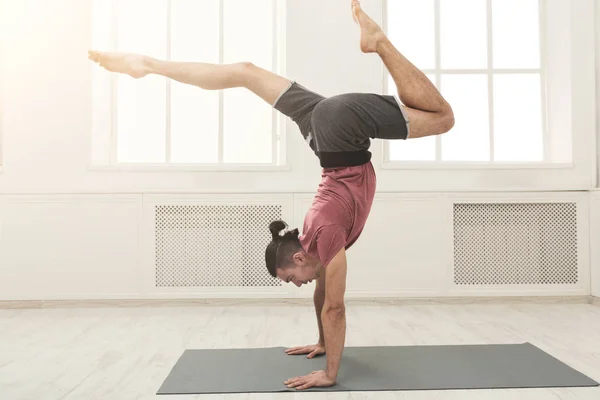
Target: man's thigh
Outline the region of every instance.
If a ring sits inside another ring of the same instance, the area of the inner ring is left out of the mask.
[[[304,138],[314,150],[312,142],[311,131],[311,124],[312,114],[315,108],[321,101],[325,100],[325,97],[304,87],[296,82],[291,82],[287,88],[283,91],[274,103],[273,107],[285,115],[291,118],[299,127]]]

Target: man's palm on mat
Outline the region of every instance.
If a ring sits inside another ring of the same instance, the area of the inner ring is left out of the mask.
[[[307,389],[313,387],[327,387],[335,385],[335,380],[328,377],[325,371],[321,370],[319,371],[315,371],[308,375],[300,377],[289,379],[283,383],[289,388],[295,388],[299,390]]]
[[[325,349],[324,345],[318,344],[314,345],[302,346],[286,349],[286,354],[291,355],[301,355],[308,354],[307,358],[312,358],[318,355],[325,354]]]
[[[305,376],[288,379],[284,383],[289,388],[295,388],[299,390],[307,389],[311,387],[327,387],[335,385],[335,380],[328,377],[325,371],[315,371],[310,374]],[[326,351],[324,345],[316,344],[317,345],[300,346],[288,349],[284,352],[289,355],[302,355],[306,354],[309,359],[319,355],[325,354]]]

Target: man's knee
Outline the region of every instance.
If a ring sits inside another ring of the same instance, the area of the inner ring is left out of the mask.
[[[235,64],[234,65],[240,69],[244,70],[251,69],[256,67],[253,63],[248,61],[243,61],[245,62],[239,62]]]
[[[451,131],[455,124],[454,112],[449,107],[443,111],[433,112],[428,112],[407,108],[407,112],[409,116],[410,128],[409,138],[414,139],[445,134]]]
[[[231,64],[232,69],[238,82],[236,83],[247,88],[253,73],[255,72],[257,67],[252,62],[248,62],[240,62]]]
[[[453,128],[455,124],[455,120],[454,115],[452,108],[448,106],[448,109],[442,112],[440,116],[441,121],[440,124],[440,134],[443,134],[448,132]]]

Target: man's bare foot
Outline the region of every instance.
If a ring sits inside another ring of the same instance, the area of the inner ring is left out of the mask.
[[[380,26],[367,15],[361,8],[360,1],[356,0],[352,0],[352,9],[354,21],[360,26],[361,30],[361,44],[360,42],[361,50],[365,53],[370,53],[377,52],[378,44],[386,37]]]
[[[126,74],[136,79],[144,77],[150,73],[149,61],[149,57],[137,54],[91,51],[90,51],[88,53],[88,58],[108,70],[108,71]]]

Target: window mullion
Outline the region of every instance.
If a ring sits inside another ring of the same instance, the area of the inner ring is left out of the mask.
[[[436,84],[440,93],[442,89],[441,68],[441,9],[440,0],[435,0],[434,12],[435,14],[435,68]],[[436,161],[442,161],[442,140],[441,135],[436,135]]]
[[[490,162],[495,161],[494,128],[494,76],[493,69],[494,71],[493,50],[493,29],[492,0],[487,0],[487,41],[488,63],[488,93],[489,115],[489,137],[490,143],[489,147],[490,151]]]
[[[165,79],[166,85],[166,134],[165,159],[167,164],[171,164],[172,130],[172,108],[171,89],[172,87],[170,79]],[[166,12],[167,16],[166,27],[166,56],[167,60],[171,61],[172,33],[172,0],[167,0],[166,6],[167,8]]]
[[[118,127],[118,74],[111,74],[110,78],[111,88],[111,108],[110,106],[111,114],[110,119],[111,117],[110,156],[110,161],[111,165],[116,165],[118,162],[118,134],[119,136]],[[111,5],[111,17],[112,27],[111,31],[112,35],[111,40],[111,44],[113,47],[113,51],[117,52],[119,45],[119,18],[118,5],[116,0],[112,0]]]
[[[389,15],[389,11],[388,0],[382,0],[382,4],[384,12],[384,17],[383,15],[381,26],[386,35],[389,37],[389,29],[388,25]],[[390,93],[390,89],[389,84],[390,74],[387,68],[382,64],[382,93],[386,95]],[[390,141],[382,141],[381,147],[382,160],[384,164],[392,160],[390,155],[391,151]]]
[[[278,49],[279,38],[278,35],[279,31],[278,26],[279,17],[278,13],[277,0],[272,0],[273,19],[273,23],[272,27],[273,31],[272,56],[272,67],[275,73],[280,73],[278,59],[279,54]],[[278,146],[280,147],[281,140],[277,123],[278,121],[278,111],[273,108],[272,111],[272,155],[271,159],[273,164],[278,164],[277,156]]]
[[[435,74],[437,71],[441,74],[453,74],[457,75],[472,74],[486,74],[491,70],[486,68],[481,69],[422,69],[421,71],[425,74]],[[538,74],[542,71],[540,68],[532,69],[533,68],[525,69],[496,69],[492,68],[491,71],[494,75],[505,74]]]
[[[540,46],[540,79],[542,113],[542,129],[543,151],[543,161],[548,162],[551,158],[551,145],[552,135],[549,134],[547,117],[548,117],[547,103],[546,72],[546,27],[545,23],[546,19],[546,1],[539,0],[539,24],[540,30],[539,34]]]
[[[218,97],[219,104],[218,108],[219,112],[218,133],[218,163],[221,164],[223,163],[224,155],[224,91],[219,89],[219,99]],[[219,64],[224,64],[224,22],[225,24],[224,15],[224,0],[220,0],[219,3]]]

